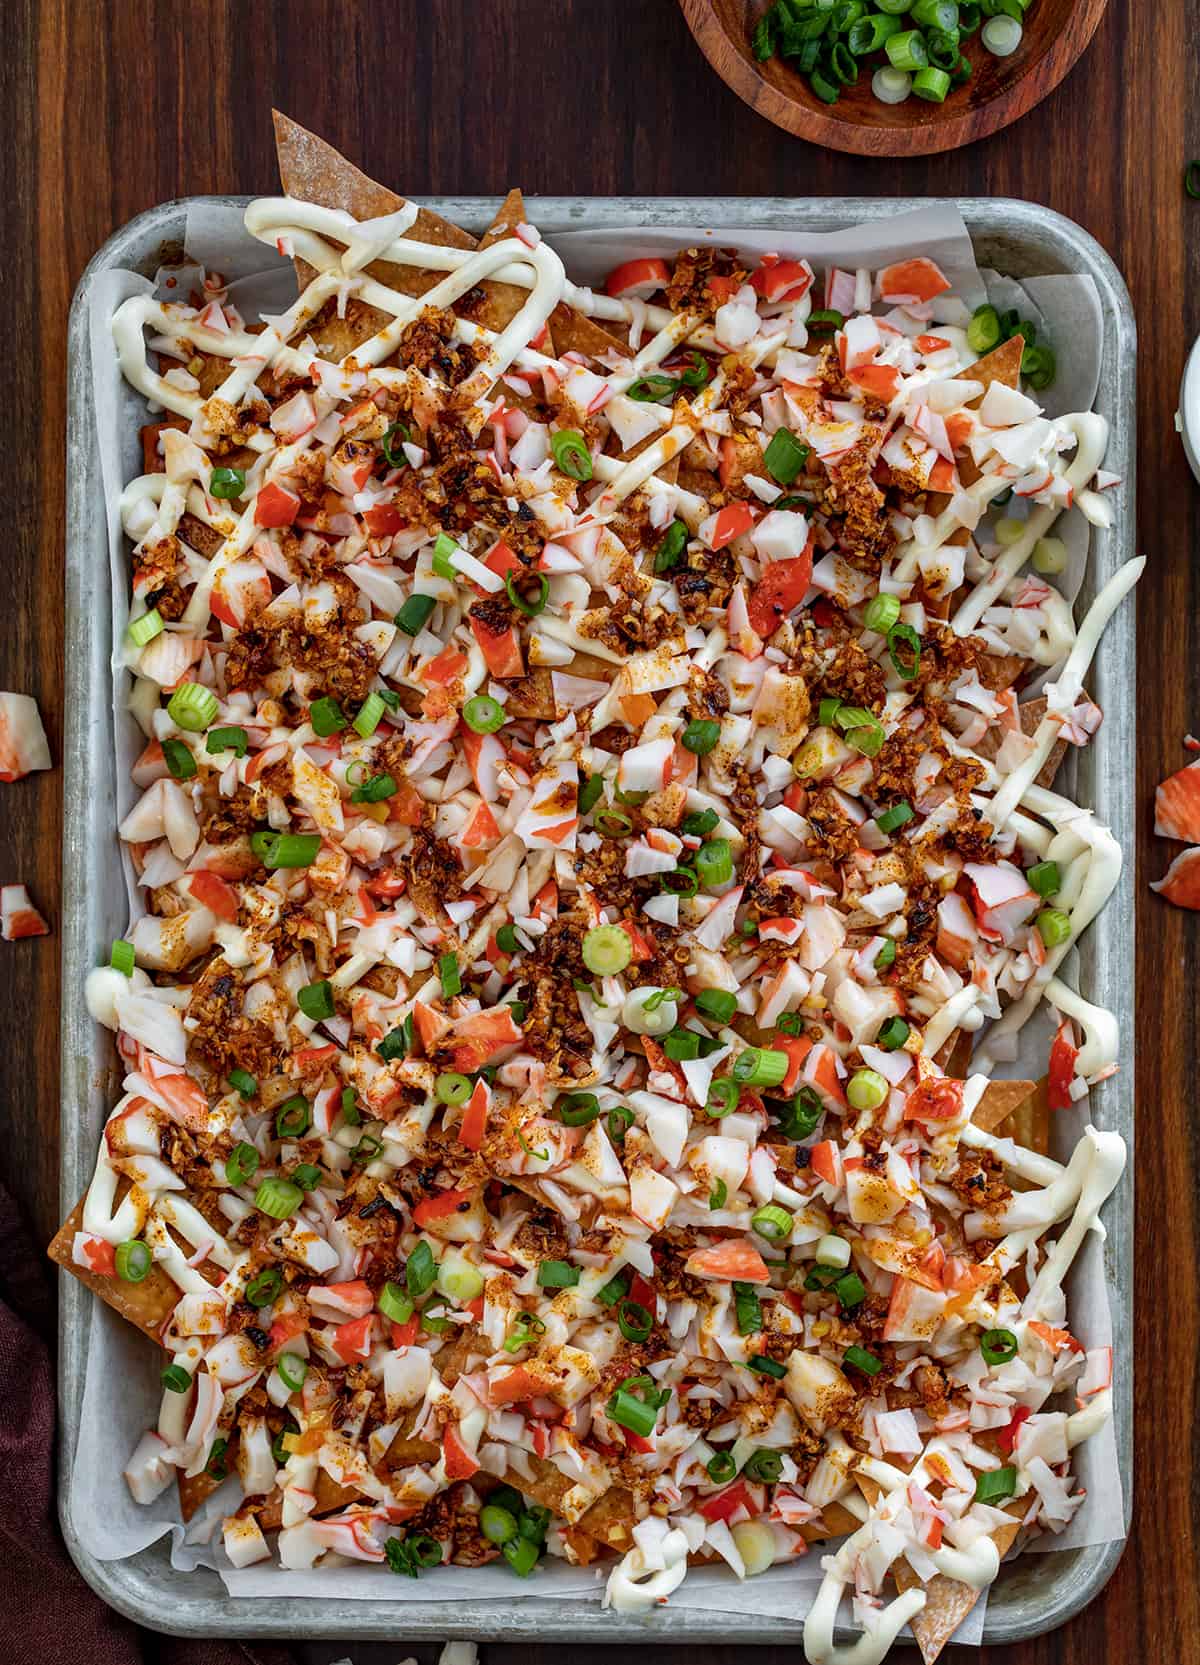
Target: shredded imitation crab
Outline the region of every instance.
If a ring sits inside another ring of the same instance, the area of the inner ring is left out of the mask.
[[[520,210],[482,249],[409,203],[373,222],[287,198],[251,204],[248,229],[314,273],[285,314],[248,326],[214,277],[188,300],[130,299],[112,321],[125,376],[165,413],[146,433],[147,468],[120,500],[135,557],[127,659],[146,746],[133,771],[139,796],[120,827],[148,906],[87,991],[127,1070],[66,1255],[164,1347],[162,1412],[125,1469],[134,1497],[149,1504],[177,1477],[188,1509],[228,1471],[241,1485],[222,1526],[231,1562],[366,1559],[412,1575],[443,1560],[610,1559],[607,1600],[626,1611],[666,1600],[695,1560],[722,1558],[742,1578],[843,1533],[805,1628],[810,1661],[876,1660],[941,1583],[974,1599],[1015,1533],[1061,1530],[1080,1504],[1069,1453],[1110,1414],[1110,1356],[1069,1331],[1061,1281],[1124,1166],[1120,1139],[1089,1128],[1066,1165],[992,1127],[989,1073],[1043,999],[1061,1014],[1047,1091],[1067,1105],[1116,1066],[1114,1024],[1061,980],[1061,960],[1114,888],[1120,852],[1097,819],[1046,784],[1062,742],[1084,746],[1101,718],[1083,688],[1102,628],[1141,570],[1135,561],[1103,587],[1082,622],[1027,564],[1061,512],[1111,516],[1093,488],[1108,431],[1090,412],[1051,421],[1019,388],[1012,359],[972,364],[963,309],[930,259],[819,279],[805,261],[708,249],[622,266],[600,296],[575,286]],[[1010,491],[1029,514],[1002,547],[981,526],[987,506]],[[832,1638],[843,1591],[866,1635],[847,1653]],[[1017,687],[1035,667],[1054,667],[1042,704],[1022,708]]]
[[[1171,775],[1156,788],[1154,832],[1159,836],[1193,845],[1175,856],[1162,879],[1151,883],[1151,888],[1176,905],[1193,910],[1200,908],[1200,852],[1193,846],[1200,845],[1200,768],[1193,762]],[[1189,750],[1199,749],[1190,734],[1184,742]]]

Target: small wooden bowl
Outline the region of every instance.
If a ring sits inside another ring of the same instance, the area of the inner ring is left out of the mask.
[[[1057,86],[1087,47],[1103,15],[1107,0],[1035,0],[1025,17],[1023,38],[1016,52],[1003,60],[990,55],[974,35],[965,49],[974,69],[971,79],[939,105],[911,98],[901,105],[883,105],[871,92],[871,75],[885,57],[879,53],[863,64],[857,85],[844,89],[836,105],[826,105],[815,96],[804,77],[778,57],[760,63],[753,58],[750,43],[751,29],[768,8],[768,0],[679,0],[685,19],[710,65],[743,101],[776,125],[804,139],[834,149],[867,155],[903,156],[928,154],[960,146],[998,131],[1022,116]]]

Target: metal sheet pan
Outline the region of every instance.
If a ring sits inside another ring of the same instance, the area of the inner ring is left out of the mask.
[[[111,641],[109,567],[90,373],[89,294],[98,274],[119,266],[152,275],[165,249],[182,243],[189,202],[176,200],[147,211],[124,226],[93,257],[75,293],[70,322],[66,582],[67,648],[62,1016],[62,1201],[65,1214],[88,1183],[101,1128],[119,1086],[115,1055],[108,1034],[89,1020],[82,983],[99,947],[124,929],[125,894],[117,846],[109,668]],[[747,1644],[795,1640],[798,1627],[786,1621],[668,1608],[643,1620],[602,1611],[594,1604],[530,1598],[494,1603],[290,1600],[286,1605],[228,1597],[213,1572],[174,1572],[162,1542],[126,1561],[98,1563],[75,1541],[64,1505],[79,1423],[91,1300],[81,1285],[65,1273],[61,1279],[59,1375],[61,1512],[68,1547],[87,1580],[113,1607],[151,1628],[181,1634],[387,1639],[432,1637],[595,1642],[709,1641]],[[981,264],[1019,278],[1061,272],[1087,273],[1095,280],[1103,316],[1104,352],[1097,407],[1113,426],[1106,466],[1124,478],[1120,519],[1113,531],[1093,531],[1092,560],[1080,607],[1134,551],[1135,325],[1123,279],[1099,245],[1076,224],[1033,203],[972,197],[959,202]],[[530,199],[530,219],[548,233],[585,226],[686,225],[828,230],[922,205],[909,199],[666,199],[625,197]],[[1095,662],[1090,689],[1106,713],[1098,738],[1077,757],[1074,789],[1082,802],[1098,807],[1128,856],[1134,839],[1135,618],[1128,606],[1110,624]],[[1122,1545],[1112,1544],[1056,1554],[1028,1555],[1002,1570],[989,1598],[983,1642],[1002,1645],[1043,1633],[1067,1621],[1099,1592],[1115,1568]],[[1080,947],[1081,992],[1115,1010],[1122,1032],[1123,1068],[1092,1094],[1093,1119],[1133,1142],[1133,874],[1128,863],[1120,885]],[[1106,1267],[1113,1302],[1115,1421],[1128,1524],[1132,1483],[1133,1164],[1106,1211]],[[429,206],[471,231],[482,232],[493,216],[491,198],[429,199]]]

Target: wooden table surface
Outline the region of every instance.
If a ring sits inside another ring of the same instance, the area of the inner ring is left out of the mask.
[[[71,294],[89,256],[127,218],[158,201],[194,193],[275,191],[270,105],[277,103],[402,193],[498,193],[517,182],[530,194],[895,195],[995,194],[1036,200],[1081,221],[1113,255],[1132,292],[1142,340],[1139,400],[1140,546],[1150,560],[1139,594],[1142,718],[1139,731],[1139,1030],[1137,1471],[1131,1544],[1106,1592],[1063,1632],[1012,1650],[949,1650],[948,1660],[1028,1665],[1200,1659],[1200,1595],[1196,1575],[1200,1488],[1191,1440],[1200,1322],[1198,1159],[1189,1091],[1200,1074],[1200,1038],[1191,988],[1200,968],[1196,919],[1159,903],[1144,886],[1165,869],[1168,847],[1152,837],[1152,786],[1186,760],[1181,737],[1200,728],[1200,646],[1192,565],[1200,502],[1171,423],[1185,351],[1200,325],[1200,207],[1181,191],[1182,163],[1200,150],[1200,104],[1187,96],[1200,78],[1200,35],[1185,26],[1185,0],[1135,7],[1115,0],[1089,52],[1054,95],[1008,132],[957,153],[908,162],[868,161],[821,151],[779,132],[745,108],[708,69],[670,0],[60,0],[7,0],[0,111],[11,140],[4,160],[1,375],[14,416],[5,447],[10,505],[0,573],[7,622],[0,639],[0,686],[37,695],[55,756],[61,755],[63,476],[66,317]],[[4,999],[0,1001],[0,1172],[43,1242],[58,1224],[58,941],[53,937],[3,948]],[[5,788],[0,879],[25,882],[53,924],[58,925],[61,772]],[[518,1649],[489,1649],[487,1665],[515,1665]],[[521,1658],[549,1665],[551,1649],[520,1649]],[[357,1652],[391,1661],[398,1649]]]

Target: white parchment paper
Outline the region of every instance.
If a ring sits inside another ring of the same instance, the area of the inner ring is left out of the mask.
[[[379,1599],[384,1577],[387,1600],[431,1600],[600,1599],[603,1574],[551,1562],[516,1593],[508,1567],[445,1568],[416,1582],[388,1577],[376,1567],[350,1563],[297,1574],[267,1563],[240,1570],[230,1568],[220,1544],[219,1520],[237,1506],[237,1480],[230,1480],[184,1529],[172,1488],[150,1508],[134,1504],[120,1471],[144,1430],[156,1422],[160,1394],[158,1353],[99,1301],[93,1307],[79,1437],[67,1502],[72,1523],[84,1547],[99,1560],[125,1559],[169,1533],[173,1566],[215,1568],[230,1595],[276,1599],[322,1593],[336,1599]],[[954,284],[953,293],[972,310],[986,298],[1033,318],[1057,350],[1058,376],[1044,401],[1051,416],[1090,408],[1098,385],[1102,339],[1100,307],[1090,278],[1060,276],[1014,281],[977,270],[967,229],[956,209],[936,205],[832,233],[672,227],[583,230],[548,235],[576,282],[594,284],[631,252],[672,254],[682,246],[712,241],[754,255],[771,252],[809,259],[820,278],[828,266],[873,268],[920,253],[935,258]],[[122,379],[108,322],[122,300],[154,289],[148,278],[115,270],[100,277],[93,290],[91,339],[94,394],[110,548],[114,624],[113,689],[118,808],[123,817],[136,797],[129,770],[146,741],[127,709],[130,681],[122,650],[129,600],[129,564],[117,506],[124,483],[143,471],[138,429],[147,419],[146,402]],[[185,249],[198,265],[231,279],[231,296],[245,316],[283,310],[295,293],[292,267],[246,233],[237,209],[203,203],[189,209]],[[673,1607],[802,1620],[821,1579],[820,1551],[740,1585],[725,1567],[694,1568],[670,1602]],[[1029,1547],[1053,1553],[1123,1538],[1123,1495],[1111,1423],[1074,1453],[1075,1470],[1088,1498],[1065,1531]],[[1068,1286],[1072,1329],[1090,1348],[1111,1343],[1111,1321],[1100,1237],[1093,1234],[1078,1256]],[[1019,1055],[1002,1072],[1013,1077],[1033,1078],[1043,1073],[1051,1026],[1035,1020],[1023,1030]],[[1068,514],[1055,529],[1072,554],[1062,587],[1073,598],[1085,571],[1089,529],[1079,514]],[[1057,1115],[1055,1155],[1065,1159],[1087,1120],[1086,1105]],[[982,1638],[986,1591],[954,1637],[976,1645]],[[144,911],[134,874],[126,864],[130,919]],[[172,296],[187,294],[189,274],[180,274]]]

